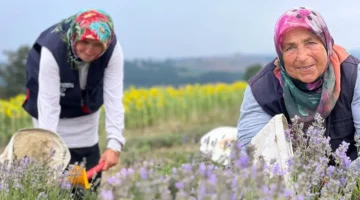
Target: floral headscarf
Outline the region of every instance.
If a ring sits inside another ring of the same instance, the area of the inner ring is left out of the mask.
[[[275,64],[277,67],[274,71],[275,76],[279,79],[280,83],[283,88],[284,102],[290,118],[292,118],[296,115],[299,116],[302,122],[311,122],[314,118],[315,114],[318,113],[325,119],[334,107],[339,96],[340,92],[340,64],[348,55],[344,49],[334,44],[334,40],[330,34],[326,24],[322,16],[317,12],[308,8],[302,7],[291,9],[284,13],[277,22],[275,28],[274,41],[278,59],[276,59]],[[327,63],[327,67],[323,75],[318,78],[315,82],[308,84],[303,83],[290,77],[283,65],[283,60],[281,47],[283,34],[287,31],[294,28],[306,28],[320,38],[327,52],[328,61]]]
[[[68,47],[68,58],[70,62],[76,66],[78,64],[82,62],[80,58],[78,58],[74,50],[77,42],[88,39],[98,40],[103,46],[103,51],[98,57],[105,53],[110,44],[114,34],[113,22],[110,16],[105,12],[101,10],[93,9],[86,9],[88,10],[83,10],[72,16],[64,20],[58,24],[54,31],[63,31],[63,23],[69,23],[69,28],[67,29],[63,38]]]
[[[312,32],[316,35],[319,36],[324,45],[326,50],[328,54],[328,59],[332,53],[332,49],[334,42],[333,38],[330,34],[326,24],[321,14],[316,11],[303,7],[295,8],[289,10],[282,15],[277,22],[275,28],[274,40],[275,44],[276,52],[281,63],[282,61],[282,50],[281,52],[282,37],[285,32],[293,28],[305,28]]]

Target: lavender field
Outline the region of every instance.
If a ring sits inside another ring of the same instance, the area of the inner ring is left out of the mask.
[[[227,109],[216,108],[209,110],[201,117],[197,117],[185,122],[181,120],[170,119],[163,124],[159,123],[155,125],[138,128],[132,128],[124,131],[128,142],[121,155],[121,161],[119,165],[103,173],[103,178],[91,184],[95,185],[101,182],[99,193],[95,193],[90,190],[82,190],[70,184],[68,171],[63,172],[60,178],[52,179],[57,172],[45,165],[30,159],[23,159],[13,163],[9,169],[6,163],[0,164],[0,199],[73,199],[74,190],[81,191],[86,199],[116,200],[121,199],[125,200],[134,199],[138,200],[147,199],[202,200],[221,199],[360,199],[360,188],[358,184],[359,172],[355,162],[351,163],[345,153],[348,147],[345,143],[333,154],[329,145],[329,138],[323,137],[324,129],[321,125],[323,120],[318,117],[317,122],[304,133],[301,129],[301,125],[294,119],[292,128],[286,132],[294,147],[294,157],[287,161],[287,169],[281,169],[277,161],[267,163],[263,160],[254,157],[254,146],[249,146],[245,149],[241,149],[241,144],[234,142],[223,145],[232,149],[230,165],[223,166],[210,160],[209,157],[200,154],[199,147],[199,140],[207,131],[223,125],[236,126],[240,102],[228,105]],[[101,132],[101,146],[103,151],[106,143],[105,133]],[[284,176],[291,176],[290,182],[286,182]],[[335,164],[329,165],[331,155]]]

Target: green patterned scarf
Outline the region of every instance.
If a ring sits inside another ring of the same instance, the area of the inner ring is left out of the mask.
[[[314,82],[310,84],[305,84],[291,78],[281,65],[281,77],[283,85],[283,93],[285,101],[285,105],[289,115],[292,116],[298,115],[302,120],[300,121],[311,121],[315,115],[315,113],[320,113],[324,117],[326,117],[335,105],[336,100],[334,101],[329,99],[335,87],[335,76],[334,69],[331,63],[330,63],[325,72],[325,73]]]

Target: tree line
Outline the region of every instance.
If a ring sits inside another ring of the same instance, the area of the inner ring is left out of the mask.
[[[173,63],[169,61],[153,61],[149,60],[147,61],[125,61],[124,66],[124,85],[125,89],[132,85],[138,87],[149,87],[157,85],[163,85],[180,86],[186,84],[200,83],[201,84],[218,82],[229,83],[242,80],[247,80],[255,74],[262,66],[258,64],[257,65],[249,66],[244,74],[239,72],[235,73],[216,71],[199,72],[194,69],[175,67]],[[7,62],[0,64],[0,99],[6,99],[21,94],[25,94],[25,65],[30,46],[24,45],[13,51],[5,51],[4,53],[7,59]]]

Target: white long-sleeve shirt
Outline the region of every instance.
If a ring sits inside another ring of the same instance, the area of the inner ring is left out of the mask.
[[[55,59],[50,51],[46,47],[42,47],[40,60],[39,75],[38,112],[38,120],[33,118],[34,126],[50,130],[60,135],[69,148],[77,148],[93,146],[98,142],[99,124],[100,111],[84,116],[73,118],[59,118],[61,108],[59,103],[61,98],[60,83],[59,67]],[[125,142],[123,135],[124,123],[124,107],[122,102],[123,96],[123,84],[124,62],[122,49],[119,41],[115,46],[114,50],[104,74],[104,90],[105,122],[105,129],[108,141],[107,147],[120,151]],[[85,89],[89,64],[88,62],[79,67],[79,77],[81,89]]]

